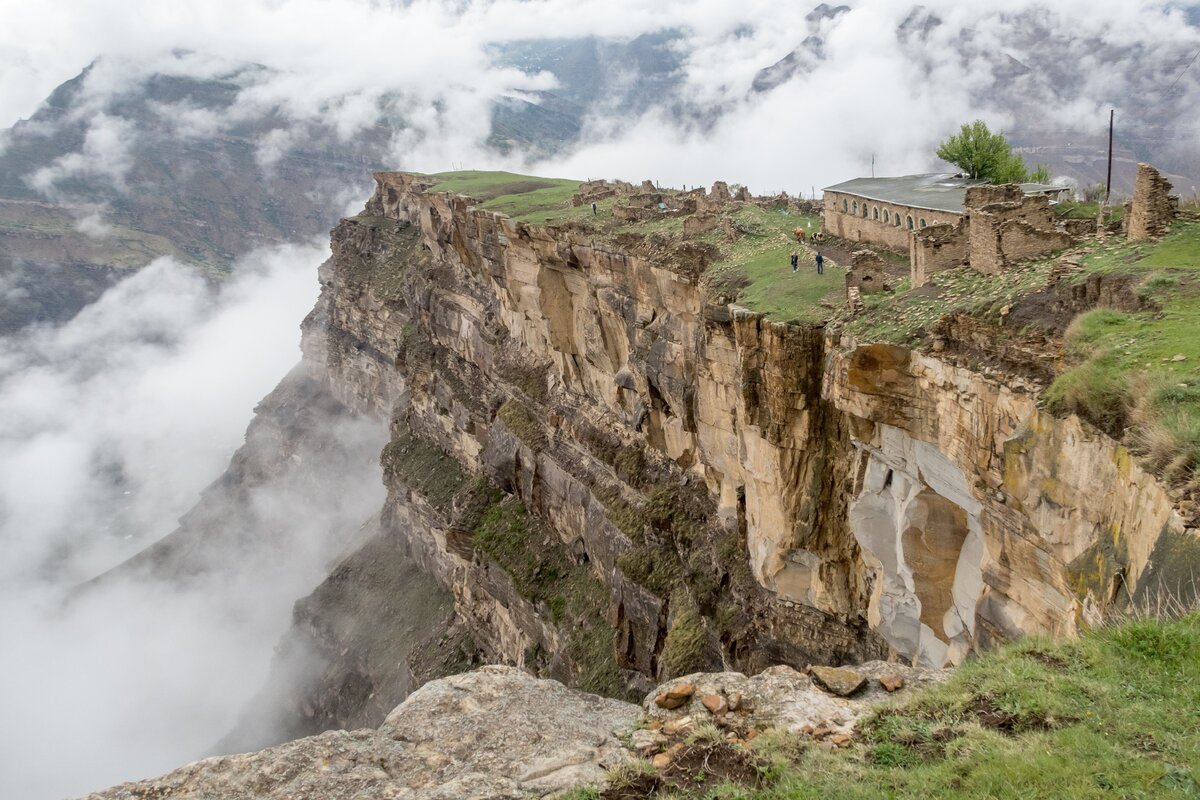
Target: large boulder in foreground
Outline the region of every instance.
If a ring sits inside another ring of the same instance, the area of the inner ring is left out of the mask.
[[[606,771],[628,757],[617,735],[630,732],[641,716],[639,706],[570,690],[555,681],[537,679],[514,667],[491,666],[429,683],[410,695],[376,730],[333,731],[248,754],[208,758],[154,779],[120,785],[88,797],[92,798],[177,800],[272,798],[295,800],[366,797],[412,800],[456,800],[540,797],[571,787],[602,783]]]

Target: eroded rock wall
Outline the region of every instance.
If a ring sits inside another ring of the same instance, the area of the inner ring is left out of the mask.
[[[973,649],[1029,632],[1070,634],[1087,614],[1136,584],[1162,529],[1179,530],[1168,496],[1116,444],[1073,421],[1048,418],[1024,390],[901,348],[833,341],[819,327],[778,324],[740,307],[708,304],[694,274],[624,252],[570,228],[531,226],[476,207],[466,197],[430,192],[420,176],[382,172],[366,212],[335,229],[332,259],[321,269],[322,297],[306,324],[305,356],[344,404],[392,420],[392,442],[385,451],[385,526],[455,598],[456,614],[471,630],[485,656],[611,694],[644,690],[651,678],[716,667],[753,671],[775,664],[855,662],[889,653],[935,666],[959,661]]]
[[[858,467],[848,525],[867,554],[873,589],[869,612],[871,623],[900,653],[927,664],[957,663],[970,651],[1034,632],[1067,636],[1102,607],[1129,595],[1150,565],[1150,553],[1164,531],[1179,533],[1183,527],[1163,487],[1135,464],[1125,448],[1073,418],[1057,419],[1038,410],[1036,396],[979,374],[903,348],[879,344],[860,346],[847,340],[832,354],[826,391],[839,410],[851,417]]]

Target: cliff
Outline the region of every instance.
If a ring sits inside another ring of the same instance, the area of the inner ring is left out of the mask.
[[[727,668],[753,673],[773,664],[844,663],[889,656],[932,667],[958,663],[970,652],[1032,632],[1070,637],[1087,619],[1154,582],[1154,550],[1192,542],[1166,491],[1116,442],[1073,417],[1057,418],[1039,409],[1037,387],[896,345],[860,343],[814,324],[778,323],[743,307],[715,301],[703,271],[676,250],[622,245],[571,220],[533,224],[488,210],[465,196],[430,190],[435,178],[382,172],[365,212],[333,230],[333,256],[321,267],[322,296],[303,328],[307,367],[352,411],[390,420],[391,439],[382,456],[387,496],[380,522],[388,537],[454,597],[457,623],[470,633],[474,659],[512,664],[609,696],[630,696],[673,674]]]

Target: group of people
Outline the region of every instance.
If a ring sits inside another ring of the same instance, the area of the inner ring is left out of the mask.
[[[817,273],[818,275],[823,274],[823,268],[824,258],[820,251],[815,252],[815,262]],[[798,272],[799,256],[797,252],[793,252],[791,255],[791,266],[793,273]]]

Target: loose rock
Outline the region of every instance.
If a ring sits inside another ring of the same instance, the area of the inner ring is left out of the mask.
[[[866,678],[859,673],[849,669],[820,666],[810,666],[808,671],[817,685],[823,689],[838,696],[847,697],[862,689],[866,684]]]
[[[717,694],[708,694],[701,697],[701,702],[710,713],[714,715],[724,715],[728,710],[728,704],[725,698]]]
[[[894,674],[890,674],[882,676],[878,679],[881,686],[890,693],[897,691],[904,687],[905,682],[902,676]]]
[[[684,683],[669,689],[658,696],[655,701],[659,707],[669,710],[677,709],[687,703],[695,693],[695,688],[694,684],[688,683]]]
[[[669,736],[673,736],[691,730],[694,726],[694,719],[690,716],[686,716],[675,720],[671,720],[665,723],[662,729],[663,733]]]

